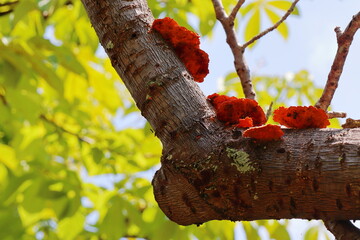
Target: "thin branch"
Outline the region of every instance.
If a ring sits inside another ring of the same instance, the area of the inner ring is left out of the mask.
[[[8,105],[8,103],[4,95],[0,94],[0,99],[2,103],[6,106]]]
[[[356,32],[360,27],[360,12],[358,12],[352,19],[348,25],[343,33],[341,31],[339,27],[336,27],[335,30],[337,38],[338,47],[337,52],[330,71],[323,93],[321,97],[314,106],[322,109],[326,111],[330,104],[338,85],[339,80],[342,73],[344,64],[349,51],[350,46],[353,40],[353,38]]]
[[[343,128],[359,128],[360,126],[360,121],[358,118],[357,120],[355,119],[349,118],[345,120],[347,121],[343,124],[342,125]]]
[[[226,40],[233,54],[234,58],[234,63],[236,71],[240,79],[245,97],[251,99],[255,99],[255,94],[250,77],[250,71],[245,61],[244,56],[244,49],[242,49],[238,43],[234,28],[233,19],[231,20],[227,15],[222,4],[221,0],[212,0],[216,16],[222,25],[226,34],[227,38]],[[237,15],[235,13],[239,10],[234,9],[238,7],[240,8],[242,4],[242,0],[240,0],[233,10],[233,14]]]
[[[12,12],[13,12],[14,6],[18,3],[20,2],[16,0],[17,1],[10,2],[0,3],[0,17],[8,14]],[[5,8],[7,10],[1,10],[1,8]]]
[[[329,119],[334,118],[344,118],[348,115],[344,112],[337,112],[329,111],[328,110],[327,115]]]
[[[292,4],[288,10],[280,20],[271,27],[265,30],[254,37],[247,42],[242,45],[241,47],[244,49],[251,44],[265,35],[277,28],[280,24],[286,20],[288,16],[292,13],[295,8],[296,4],[300,1],[299,0],[295,0]]]
[[[350,221],[346,220],[323,220],[324,223],[327,229],[334,235],[337,240],[356,240],[360,239],[360,230],[353,225]]]
[[[239,0],[233,9],[231,13],[228,18],[228,21],[232,24],[234,24],[234,19],[235,19],[237,14],[239,10],[242,6],[244,4],[245,0]]]
[[[40,115],[40,119],[41,119],[55,127],[55,128],[60,130],[65,133],[69,134],[76,137],[79,141],[84,142],[88,144],[91,144],[90,139],[86,139],[83,137],[64,128],[65,127],[60,126],[52,120],[48,118],[43,114]]]
[[[0,3],[0,7],[11,6],[16,4],[20,2],[17,0],[16,1],[10,2]]]

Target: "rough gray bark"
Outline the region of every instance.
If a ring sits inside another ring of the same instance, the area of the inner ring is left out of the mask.
[[[160,207],[170,219],[182,225],[197,224],[214,219],[245,220],[290,218],[347,220],[360,218],[360,129],[330,129],[286,130],[282,141],[268,142],[264,143],[242,138],[241,131],[227,129],[220,123],[214,119],[215,113],[198,87],[172,50],[161,38],[158,34],[149,31],[153,18],[144,0],[102,0],[82,0],[100,40],[111,60],[113,65],[125,83],[142,113],[150,123],[164,146],[161,169],[156,173],[153,181],[154,193]]]

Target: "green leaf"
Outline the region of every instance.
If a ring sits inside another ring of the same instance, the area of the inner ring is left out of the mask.
[[[27,62],[24,58],[22,54],[16,54],[17,50],[13,45],[7,46],[5,46],[0,43],[0,58],[4,59],[7,62],[12,65],[13,68],[18,70],[19,71],[24,74],[28,74],[32,73],[31,66],[28,61]],[[8,79],[14,80],[16,78],[12,77]]]
[[[260,236],[258,234],[258,228],[256,228],[250,223],[252,222],[243,221],[242,224],[244,230],[246,235],[247,239],[256,240],[260,240]]]
[[[31,11],[39,9],[35,1],[33,0],[27,0],[25,1],[20,1],[16,6],[14,12],[13,26],[14,26],[21,20],[28,15]]]
[[[317,226],[312,226],[314,227],[310,227],[306,232],[304,236],[304,240],[316,240],[318,239],[319,231],[319,227]]]
[[[92,153],[94,162],[97,164],[99,164],[103,158],[104,156],[103,152],[98,148],[96,148],[96,147],[92,149]]]
[[[37,121],[42,109],[40,103],[40,97],[34,93],[23,90],[24,91],[19,91],[9,88],[7,92],[6,96],[12,109],[14,115],[16,116],[20,116],[28,120],[29,121],[33,122]]]
[[[260,28],[261,18],[260,11],[259,9],[255,9],[249,19],[245,28],[245,32],[244,35],[245,41],[248,41],[260,33]],[[253,47],[253,44],[252,45]]]
[[[60,239],[69,240],[75,239],[77,235],[83,231],[84,224],[85,220],[85,218],[82,213],[78,212],[77,213],[70,217],[65,218],[63,219],[59,222],[57,230],[59,234]]]
[[[86,78],[88,77],[85,69],[82,65],[77,59],[75,55],[71,52],[71,50],[63,46],[55,46],[48,40],[41,38],[43,37],[36,36],[29,40],[28,42],[34,49],[43,50],[47,50],[54,53],[50,56],[54,58],[54,61],[53,59],[54,64],[59,64],[70,71],[83,76]]]
[[[276,227],[272,229],[271,229],[270,233],[270,237],[271,239],[280,240],[290,240],[290,236],[286,228],[286,227],[281,224],[279,224],[276,220]]]
[[[15,170],[18,165],[18,160],[16,159],[16,155],[14,150],[12,147],[0,143],[0,163],[4,164],[6,166],[10,169],[13,170]]]
[[[109,202],[107,203],[108,207],[107,213],[100,225],[99,228],[99,232],[105,234],[106,237],[110,239],[118,239],[124,235],[126,231],[125,224],[125,220],[123,214],[122,215],[123,210],[122,201],[119,197],[120,196],[113,196],[115,197],[111,198]]]
[[[292,4],[292,2],[290,1],[285,0],[281,0],[277,1],[270,1],[266,3],[280,10],[287,11],[288,11]],[[300,15],[299,11],[297,7],[295,7],[294,11],[291,13],[294,15]]]
[[[265,11],[270,20],[273,24],[277,23],[281,18],[277,13],[268,8],[265,8]],[[276,29],[281,35],[284,39],[287,39],[288,37],[288,28],[285,22],[282,22]]]
[[[251,2],[253,3],[250,3],[241,8],[240,7],[240,12],[242,16],[246,16],[248,14],[253,10],[255,10],[253,9],[259,5],[255,2]]]

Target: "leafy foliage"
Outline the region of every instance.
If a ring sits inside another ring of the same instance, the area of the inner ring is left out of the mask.
[[[191,30],[199,33],[203,36],[212,36],[212,31],[216,23],[216,19],[213,7],[211,1],[193,0],[155,0],[148,2],[155,18],[158,18],[166,16],[174,19],[182,26],[184,26]],[[261,32],[264,18],[269,23],[268,25],[278,22],[284,13],[290,8],[292,1],[286,0],[254,0],[252,1],[246,1],[246,4],[242,7],[238,16],[243,23],[245,19],[244,32],[244,40],[247,41]],[[225,10],[229,14],[237,2],[236,0],[223,0],[222,2]],[[284,21],[277,29],[277,30],[285,40],[288,36],[288,26]],[[292,15],[299,15],[299,11],[296,7]],[[239,26],[237,19],[236,20],[236,25]]]
[[[168,220],[155,203],[149,179],[160,160],[161,144],[153,135],[148,124],[138,129],[126,128],[118,131],[119,125],[125,127],[129,118],[137,118],[135,105],[107,58],[101,58],[97,37],[79,0],[26,0],[13,3],[10,9],[1,9],[0,22],[0,211],[0,239],[118,239],[122,237],[139,237],[151,239],[233,239],[236,223],[212,221],[201,226],[180,227]],[[302,102],[306,100],[312,101],[320,90],[314,88],[307,72],[303,71],[294,75],[290,81],[288,77],[255,77],[255,83],[258,93],[263,97],[259,100],[261,106],[269,105],[272,100],[278,106],[286,100]],[[155,16],[169,16],[177,20],[180,25],[192,27],[204,36],[211,35],[216,20],[210,1],[190,0],[176,0],[162,1],[148,1]],[[258,229],[264,227],[273,239],[289,239],[285,224],[274,221],[259,221],[251,223],[244,222],[242,226],[247,236],[259,240]],[[239,84],[235,84],[233,73],[226,77],[226,93],[234,92],[240,95]],[[270,19],[276,19],[275,13],[270,11],[270,5],[283,11],[289,1],[268,1],[268,15]],[[228,11],[236,2],[231,0],[224,0],[224,6]],[[310,229],[306,239],[315,239],[315,230]],[[249,3],[249,14],[260,10]]]

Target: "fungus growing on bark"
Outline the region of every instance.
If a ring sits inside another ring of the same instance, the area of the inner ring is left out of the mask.
[[[236,126],[236,127],[241,128],[246,128],[253,127],[253,122],[252,118],[248,117],[244,118],[246,119],[239,119],[239,121],[237,125]]]
[[[305,107],[307,106],[293,106],[288,108],[282,107],[279,108],[274,111],[274,115],[273,117],[274,121],[280,123],[280,124],[290,128],[302,129],[309,128],[326,128],[330,123],[327,115],[325,111],[321,109],[311,106]]]
[[[199,35],[189,30],[184,27],[178,25],[176,21],[168,17],[161,19],[156,19],[153,23],[151,29],[159,33],[163,38],[167,42],[173,47],[176,53],[196,82],[203,82],[204,79],[209,72],[208,67],[209,62],[209,58],[207,53],[200,49],[200,40]]]
[[[216,93],[208,96],[208,100],[211,102],[215,109],[217,114],[217,118],[221,121],[225,122],[226,124],[231,125],[239,124],[241,119],[251,118],[254,126],[259,126],[265,124],[266,120],[265,113],[255,100],[243,98],[229,97],[224,95],[220,95]]]
[[[278,125],[266,124],[268,125],[265,125],[257,127],[252,127],[244,131],[243,136],[246,137],[255,139],[260,140],[268,141],[275,140],[279,140],[284,134],[284,133]]]

